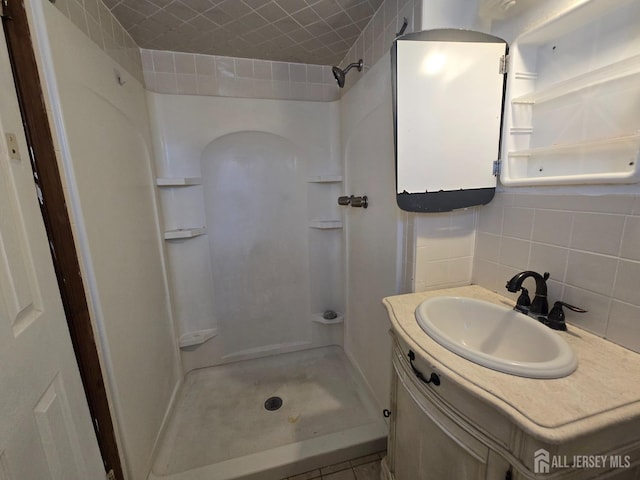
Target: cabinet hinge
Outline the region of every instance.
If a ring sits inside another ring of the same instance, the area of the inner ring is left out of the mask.
[[[497,161],[493,161],[492,172],[493,176],[499,176],[501,173],[501,166],[502,164],[501,160],[495,160]]]
[[[116,476],[112,468],[110,471],[106,473],[106,480],[116,480]]]
[[[500,57],[499,68],[499,74],[505,74],[508,72],[509,64],[509,55],[503,55]]]

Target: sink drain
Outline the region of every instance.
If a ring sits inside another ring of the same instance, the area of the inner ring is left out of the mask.
[[[283,403],[282,399],[278,396],[274,396],[267,399],[264,404],[265,409],[269,411],[274,411],[280,409]]]

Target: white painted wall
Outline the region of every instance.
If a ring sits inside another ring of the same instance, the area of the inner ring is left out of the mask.
[[[179,364],[167,295],[163,255],[159,238],[154,189],[150,167],[152,154],[144,89],[138,81],[131,77],[64,16],[48,2],[33,2],[38,44],[50,97],[51,114],[56,122],[59,151],[86,284],[89,290],[94,326],[99,344],[129,480],[143,480],[150,469],[153,448],[170,401],[180,381]],[[116,80],[114,69],[120,70],[126,83],[121,86]]]
[[[270,354],[330,344],[342,344],[342,325],[325,326],[311,321],[312,314],[329,309],[344,312],[341,230],[320,230],[308,227],[313,220],[341,219],[336,200],[342,189],[341,183],[316,184],[307,182],[312,176],[340,175],[338,103],[173,95],[149,93],[158,174],[163,177],[202,176],[202,186],[161,189],[164,227],[169,229],[207,226],[208,235],[186,240],[166,242],[179,335],[205,329],[217,329],[217,336],[201,345],[181,350],[185,370]]]
[[[477,17],[478,11],[478,0],[423,0],[422,9],[422,30],[427,30],[441,28],[455,28],[478,29],[479,22]]]

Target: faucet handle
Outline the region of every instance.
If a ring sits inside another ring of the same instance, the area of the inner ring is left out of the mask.
[[[567,329],[565,321],[565,314],[563,310],[563,306],[574,312],[581,313],[585,313],[588,311],[579,307],[560,301],[556,301],[553,307],[549,313],[546,322],[549,327],[553,329],[566,331]]]
[[[527,313],[531,305],[531,301],[530,299],[528,290],[524,287],[520,288],[521,292],[516,302],[515,310],[525,313]]]

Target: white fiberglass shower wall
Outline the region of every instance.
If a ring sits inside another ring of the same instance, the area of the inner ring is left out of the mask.
[[[341,214],[335,198],[342,192],[339,144],[339,112],[337,102],[331,103],[154,94],[149,95],[163,215],[174,307],[185,370],[271,354],[331,344],[342,344],[341,316],[336,323],[320,323],[318,313],[329,309],[344,313],[343,253]]]

